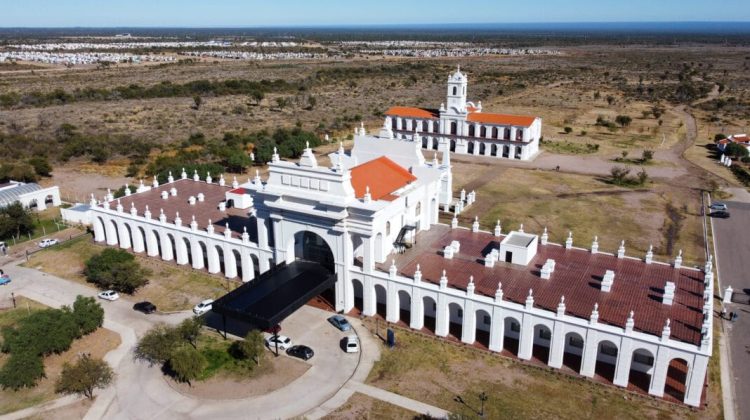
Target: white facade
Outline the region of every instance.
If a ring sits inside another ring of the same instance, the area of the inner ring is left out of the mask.
[[[447,83],[446,102],[437,110],[406,107],[392,107],[386,112],[385,126],[391,129],[397,138],[408,139],[421,143],[422,148],[430,150],[449,150],[456,153],[526,161],[534,158],[539,152],[542,123],[541,118],[536,117],[483,113],[481,102],[475,104],[467,100],[468,77],[459,70],[449,76]]]
[[[506,299],[500,283],[493,296],[477,293],[472,279],[466,287],[458,287],[444,275],[438,283],[424,280],[418,268],[412,276],[401,275],[394,263],[386,269],[395,249],[394,244],[404,226],[414,226],[417,232],[448,228],[437,224],[439,207],[450,173],[449,162],[426,161],[412,142],[387,137],[388,126],[383,137],[371,137],[359,129],[350,155],[341,151],[331,154],[332,167],[321,167],[309,148],[298,162],[284,162],[274,155],[266,181],[257,176],[245,184],[226,187],[223,203],[206,203],[225,212],[228,200],[247,214],[240,229],[219,231],[209,222],[204,229],[194,220],[183,224],[180,214],[153,216],[148,206],[179,205],[197,209],[181,191],[198,191],[212,181],[183,179],[127,196],[130,206],[107,196],[101,203],[92,198],[90,214],[96,241],[214,273],[248,282],[274,265],[300,258],[299,233],[313,234],[330,248],[337,280],[335,286],[335,309],[348,312],[360,301],[363,315],[373,316],[383,307],[386,321],[402,322],[419,331],[434,321],[434,333],[442,338],[450,335],[451,325],[460,326],[460,341],[471,344],[487,336],[486,347],[495,353],[510,349],[521,360],[530,360],[536,348],[546,349],[548,366],[561,369],[566,358],[579,358],[578,374],[592,378],[602,362],[613,368],[613,384],[624,388],[635,374],[648,377],[647,393],[663,397],[670,363],[678,358],[687,365],[683,402],[699,407],[712,345],[713,278],[710,261],[705,268],[702,337],[698,344],[676,340],[671,336],[669,322],[658,335],[641,332],[639,320],[631,314],[622,326],[600,322],[598,303],[587,318],[571,315],[562,296],[556,311],[540,308],[531,289],[524,304]],[[514,231],[501,241],[496,258],[501,265],[507,256],[502,251],[510,251],[512,264],[527,265],[537,253],[538,236]],[[409,181],[382,187],[383,171],[393,169],[393,175],[412,176]],[[390,161],[379,161],[383,155],[376,150],[387,151]],[[154,194],[148,203],[137,201],[148,194]],[[544,265],[555,272],[554,261]],[[545,233],[541,243],[548,246]],[[191,214],[181,210],[186,220]],[[410,314],[402,319],[402,311]]]
[[[11,181],[10,183],[0,186],[0,206],[6,206],[15,202],[20,202],[23,207],[34,209],[38,211],[46,210],[48,206],[59,207],[61,203],[59,188],[55,186],[44,188],[35,183],[24,183]]]

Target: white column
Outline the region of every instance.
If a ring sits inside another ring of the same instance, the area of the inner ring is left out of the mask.
[[[106,235],[106,241],[107,245],[117,245],[118,241],[117,232],[116,227],[114,226],[112,221],[108,219],[104,219],[104,224]]]
[[[93,224],[94,232],[94,237],[96,242],[101,242],[106,240],[105,229],[105,228],[102,223],[100,218],[96,216],[94,216]]]
[[[533,315],[528,313],[524,313],[521,324],[519,340],[518,358],[524,360],[529,360],[532,356],[534,336],[533,319]]]
[[[131,244],[129,232],[127,228],[123,222],[119,222],[117,225],[119,240],[119,246],[123,249],[127,249],[131,247]]]
[[[695,356],[693,363],[689,367],[686,384],[686,391],[683,403],[693,406],[698,407],[700,406],[702,392],[707,370],[708,361],[708,357],[702,356]]]
[[[404,121],[401,117],[397,117],[396,120],[396,129],[399,130],[403,130],[404,128]]]
[[[476,338],[476,311],[474,308],[474,303],[468,299],[463,310],[462,328],[461,341],[467,344],[471,344],[475,342]]]
[[[374,288],[373,282],[371,277],[366,275],[363,282],[363,315],[368,316],[374,316],[376,313],[376,294]]]
[[[219,259],[218,252],[213,244],[207,243],[208,263],[208,272],[212,274],[220,272],[220,263]]]
[[[631,338],[626,337],[622,339],[617,355],[615,374],[613,382],[616,386],[627,387],[632,358],[633,347]]]
[[[598,339],[597,332],[592,329],[588,329],[585,339],[583,352],[582,355],[581,368],[580,375],[588,377],[593,377],[595,373],[596,358],[598,351]]]
[[[160,233],[158,240],[159,240],[161,247],[162,254],[161,256],[163,261],[169,261],[173,260],[173,254],[174,254],[171,241],[170,241],[168,235]]]
[[[485,147],[484,156],[489,156],[491,155],[492,145],[491,143],[485,143]]]
[[[237,265],[236,258],[231,248],[224,247],[223,252],[224,256],[225,274],[225,278],[233,278],[237,277]]]
[[[260,253],[259,258],[259,268],[260,266],[259,272],[260,274],[264,273],[269,270],[270,270],[271,266],[271,264],[267,255],[263,253]]]
[[[432,149],[433,145],[433,137],[431,136],[427,136],[427,149]]]
[[[561,368],[563,363],[565,344],[565,332],[564,323],[556,320],[554,323],[550,346],[550,351],[548,363],[549,366],[555,368]]]
[[[192,241],[190,246],[191,250],[192,258],[192,267],[195,269],[200,269],[204,268],[204,257],[202,249],[199,242],[196,240]]]
[[[258,246],[262,249],[269,249],[269,242],[268,231],[266,222],[266,218],[256,216],[257,223],[258,241]]]
[[[516,127],[511,127],[510,130],[510,140],[514,142],[516,141],[516,137],[517,129]]]
[[[651,381],[648,393],[655,396],[660,397],[664,396],[664,391],[668,369],[671,358],[670,349],[664,346],[659,346],[655,360]]]
[[[422,295],[420,288],[414,287],[411,297],[410,320],[410,328],[417,330],[423,329],[424,324],[424,312]]]
[[[141,253],[145,251],[145,246],[144,239],[138,226],[133,226],[132,230],[133,234],[132,241],[133,251],[137,253]]]
[[[400,300],[398,296],[398,292],[396,288],[392,286],[392,282],[388,282],[388,287],[386,291],[386,321],[388,322],[395,323],[399,321],[400,315]]]
[[[374,239],[371,237],[362,237],[363,243],[363,273],[370,273],[373,271],[374,263],[374,252],[375,254],[374,245]]]
[[[509,152],[508,159],[515,159],[515,147],[512,143],[510,146],[509,144]],[[498,157],[502,157],[502,153],[498,153]]]
[[[181,237],[175,236],[176,257],[177,255],[176,261],[178,265],[183,265],[189,262],[187,251],[184,241]]]
[[[489,345],[489,350],[497,352],[502,351],[504,339],[504,325],[503,312],[500,307],[494,306],[491,317]]]
[[[479,151],[480,146],[480,142],[476,141],[473,141],[474,147],[473,151],[473,155],[479,155],[480,153],[480,149]]]
[[[254,277],[254,268],[252,258],[247,252],[241,254],[242,282],[247,282],[251,281]]]
[[[436,315],[436,326],[435,333],[437,336],[444,337],[448,335],[449,329],[449,319],[448,304],[445,297],[444,298],[444,293],[439,293],[438,295]]]

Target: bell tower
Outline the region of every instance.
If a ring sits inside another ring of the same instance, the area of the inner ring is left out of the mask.
[[[446,109],[456,108],[460,112],[465,112],[467,100],[467,76],[461,72],[459,66],[455,72],[449,76],[447,86],[447,92]]]

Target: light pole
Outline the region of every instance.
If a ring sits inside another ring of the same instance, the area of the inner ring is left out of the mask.
[[[487,402],[488,397],[484,391],[480,393],[479,398],[481,402],[480,417],[484,418],[484,404],[486,400]]]

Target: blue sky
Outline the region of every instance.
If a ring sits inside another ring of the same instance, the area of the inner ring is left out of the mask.
[[[0,27],[91,26],[186,26],[190,27],[245,26],[365,25],[376,24],[573,22],[702,21],[750,21],[750,0],[479,0],[371,0],[367,1],[345,0],[124,0],[0,0]]]

